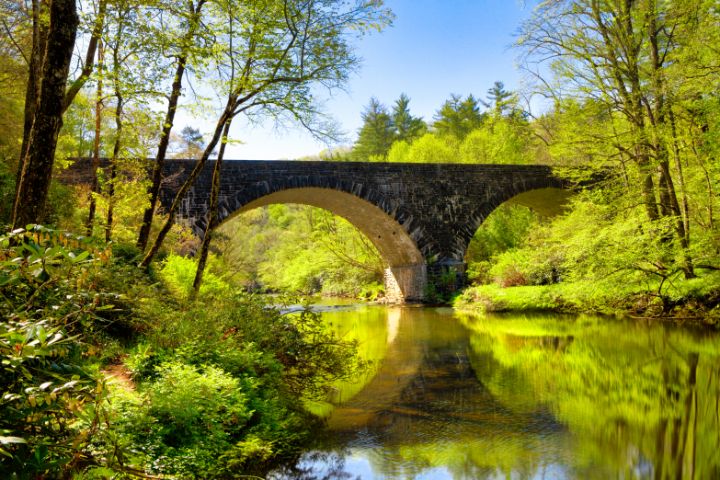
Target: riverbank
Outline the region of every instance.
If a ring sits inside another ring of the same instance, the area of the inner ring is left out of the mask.
[[[6,396],[0,407],[0,478],[14,478],[12,473],[21,473],[21,478],[88,478],[161,476],[171,478],[228,478],[243,474],[260,474],[279,461],[295,457],[310,440],[321,421],[304,409],[298,398],[324,399],[326,383],[351,376],[357,368],[355,342],[337,338],[315,312],[305,310],[288,316],[255,296],[239,293],[211,272],[196,298],[190,299],[193,261],[169,258],[146,271],[136,268],[138,251],[129,245],[111,245],[41,227],[0,236],[0,318],[0,359],[5,367],[0,374]]]
[[[452,302],[456,310],[473,313],[516,311],[545,311],[563,313],[590,313],[686,321],[717,327],[720,323],[720,274],[713,272],[698,278],[653,285],[617,281],[559,283],[547,285],[502,287],[496,284],[479,285],[467,288]]]

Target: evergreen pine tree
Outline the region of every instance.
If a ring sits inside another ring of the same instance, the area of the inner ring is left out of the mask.
[[[384,160],[395,138],[394,128],[392,118],[388,112],[387,107],[373,97],[362,115],[363,125],[359,132],[358,139],[353,147],[352,156],[355,160],[361,161]]]
[[[432,126],[438,134],[445,136],[453,136],[462,141],[471,131],[481,126],[485,119],[486,115],[480,112],[478,99],[477,101],[472,94],[463,100],[459,95],[451,95],[451,98],[445,102],[435,116],[435,121]]]
[[[427,128],[422,118],[412,116],[409,110],[409,103],[410,99],[406,94],[402,93],[393,107],[392,114],[392,119],[396,140],[409,142],[421,136],[426,132]]]

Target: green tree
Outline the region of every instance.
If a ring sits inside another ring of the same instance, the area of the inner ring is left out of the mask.
[[[443,136],[452,136],[461,141],[473,130],[481,126],[486,118],[485,114],[481,113],[479,101],[471,94],[464,99],[461,96],[453,94],[441,107],[439,111],[436,113],[432,127],[434,131]]]
[[[201,171],[220,140],[226,124],[238,115],[285,118],[299,123],[317,136],[332,137],[334,132],[317,105],[311,88],[316,85],[334,89],[344,84],[349,74],[358,65],[348,38],[351,32],[363,33],[370,29],[380,29],[390,21],[390,13],[376,0],[358,0],[350,4],[337,1],[307,4],[293,0],[286,0],[282,2],[230,3],[221,5],[217,12],[221,19],[230,14],[238,20],[234,22],[221,21],[230,29],[215,37],[221,42],[217,46],[218,51],[228,51],[222,58],[232,58],[230,65],[219,66],[224,71],[216,87],[226,101],[218,117],[214,131],[201,157],[178,192],[168,212],[168,217],[141,264],[147,266],[156,254],[174,223],[181,201]]]
[[[353,147],[352,157],[357,160],[362,161],[385,160],[389,150],[396,138],[394,128],[393,119],[388,111],[386,106],[380,103],[379,100],[373,97],[366,108],[362,115],[363,124],[358,133],[358,138]]]
[[[168,11],[173,13],[175,17],[175,28],[168,29],[164,23],[155,24],[152,32],[159,40],[160,51],[170,50],[174,66],[174,74],[168,97],[167,107],[163,123],[151,177],[150,193],[150,204],[144,211],[143,222],[138,235],[137,246],[144,251],[148,243],[161,185],[163,167],[171,137],[175,116],[182,93],[183,82],[187,67],[196,64],[201,50],[199,44],[205,32],[203,20],[203,8],[207,2],[203,0],[194,1],[190,0],[179,10],[172,8],[172,3],[164,5],[166,9],[160,8],[163,12]]]
[[[414,141],[410,144],[404,141],[395,142],[390,150],[388,156],[388,161],[393,162],[432,163],[458,163],[461,159],[459,151],[459,141],[453,136],[440,136],[434,133],[427,133]]]
[[[525,121],[516,121],[511,118],[494,115],[480,127],[470,132],[459,146],[459,157],[463,163],[514,164],[536,163],[530,134],[530,126]]]
[[[496,117],[505,116],[514,116],[520,112],[517,106],[518,101],[515,93],[506,90],[502,81],[495,81],[492,87],[487,92],[487,101],[486,106],[492,108],[492,112]]]
[[[393,141],[402,141],[411,142],[415,139],[421,136],[427,131],[427,127],[422,118],[412,116],[409,109],[410,98],[404,92],[395,102],[392,109],[392,123],[395,135]]]
[[[181,131],[179,137],[173,140],[173,157],[178,158],[196,158],[201,155],[205,145],[203,134],[197,129],[190,126],[185,126]]]
[[[676,118],[682,110],[680,95],[687,87],[672,74],[698,31],[707,28],[705,18],[718,18],[711,1],[693,0],[678,2],[617,2],[594,0],[544,2],[525,25],[518,43],[525,51],[528,70],[537,71],[535,64],[553,58],[550,68],[553,78],[543,81],[544,90],[563,102],[566,98],[598,104],[607,119],[605,131],[598,138],[580,130],[577,139],[587,144],[605,142],[614,150],[613,155],[621,168],[616,170],[618,193],[625,200],[615,203],[620,208],[627,208],[640,198],[646,215],[637,228],[654,231],[656,236],[677,247],[655,261],[654,274],[663,276],[679,268],[688,277],[695,276],[692,259],[692,213],[689,209],[690,187],[686,184],[687,168],[684,164]],[[703,96],[707,85],[692,81],[693,95]],[[705,63],[706,71],[710,77],[717,77],[717,68]],[[589,162],[591,168],[605,168],[601,163]]]

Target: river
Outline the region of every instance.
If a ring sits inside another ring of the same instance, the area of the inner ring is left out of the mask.
[[[359,479],[608,478],[720,478],[720,335],[676,326],[584,316],[509,314],[478,317],[459,314],[448,308],[353,306],[323,312],[323,317],[342,338],[359,340],[359,354],[371,365],[356,380],[332,384],[327,402],[308,403],[310,408],[327,417],[327,432],[295,463],[269,473],[271,479]]]

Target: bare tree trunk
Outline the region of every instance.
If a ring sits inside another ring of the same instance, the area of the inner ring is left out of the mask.
[[[97,79],[97,84],[95,108],[95,126],[93,150],[93,155],[91,167],[91,175],[92,179],[91,188],[89,194],[89,208],[88,217],[86,223],[86,232],[87,236],[92,236],[96,209],[96,196],[99,192],[99,183],[97,174],[100,164],[100,150],[102,121],[103,103],[103,83],[102,74]],[[98,68],[102,71],[104,58],[104,52],[102,42],[100,42],[98,48]]]
[[[53,0],[50,6],[49,28],[47,30],[46,48],[41,71],[39,95],[27,143],[26,152],[23,158],[13,209],[12,221],[14,228],[23,227],[27,224],[38,222],[42,217],[51,179],[58,134],[62,125],[62,115],[64,111],[65,90],[79,21],[75,0]]]
[[[169,210],[167,213],[168,217],[153,244],[139,265],[142,267],[147,267],[159,250],[165,238],[173,225],[182,200],[201,172],[219,140],[225,125],[232,117],[232,112],[237,100],[233,95],[228,100],[225,110],[217,122],[213,137],[206,147],[201,158],[196,164],[194,168],[177,193]]]
[[[179,55],[170,95],[167,109],[151,177],[151,185],[149,190],[150,198],[150,204],[144,212],[143,220],[136,245],[144,251],[148,242],[159,195],[162,177],[162,172],[179,99],[182,91],[182,83],[188,57],[187,46],[184,51]],[[190,45],[195,35],[199,21],[199,14],[206,0],[200,0],[195,7],[192,1],[188,1],[188,8],[191,16],[187,33],[184,39],[183,45]]]
[[[110,164],[110,176],[108,184],[108,201],[107,222],[105,228],[105,238],[107,242],[111,241],[112,235],[114,207],[114,203],[115,183],[117,175],[116,167],[119,157],[121,147],[123,128],[122,114],[123,114],[124,101],[121,90],[118,78],[116,74],[114,82],[115,88],[116,103],[115,114],[116,134],[113,149],[112,158]],[[114,52],[115,73],[119,65],[117,51],[117,47]]]
[[[223,131],[220,149],[213,169],[212,184],[207,224],[202,240],[196,273],[193,284],[193,290],[192,297],[196,296],[199,291],[202,281],[207,261],[212,234],[217,225],[221,170],[223,160],[230,127],[232,122],[232,117],[226,123]]]

